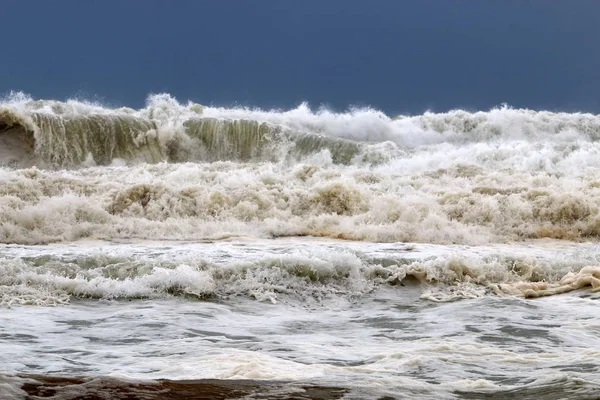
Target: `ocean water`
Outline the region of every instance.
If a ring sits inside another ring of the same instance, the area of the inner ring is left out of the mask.
[[[150,96],[145,109],[111,108],[83,101],[35,100],[16,92],[0,103],[0,399],[142,398],[435,399],[529,398],[534,399],[600,399],[600,242],[600,116],[500,108],[474,113],[458,110],[442,114],[391,117],[372,109],[353,109],[343,114],[301,106],[292,110],[227,109],[180,103],[167,94]]]

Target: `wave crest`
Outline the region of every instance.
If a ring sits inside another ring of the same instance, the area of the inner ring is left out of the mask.
[[[80,101],[33,100],[23,94],[14,94],[0,105],[0,141],[12,151],[0,153],[0,164],[8,165],[65,168],[91,164],[108,165],[119,158],[130,164],[163,162],[268,161],[298,160],[323,152],[328,153],[334,163],[359,165],[386,162],[403,155],[405,150],[422,146],[518,140],[533,141],[551,140],[556,143],[579,141],[596,142],[600,137],[600,117],[590,114],[521,110],[505,107],[474,113],[458,110],[438,114],[427,112],[422,115],[390,117],[374,109],[354,109],[344,113],[337,113],[324,109],[312,112],[305,103],[290,111],[267,111],[252,109],[207,107],[193,103],[181,104],[167,94],[149,96],[147,107],[137,110],[126,108],[114,109]]]

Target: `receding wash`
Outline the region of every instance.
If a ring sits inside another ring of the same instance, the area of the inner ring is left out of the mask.
[[[115,398],[191,398],[205,392],[221,398],[419,399],[558,398],[597,399],[600,388],[600,325],[597,317],[600,292],[600,115],[539,111],[504,106],[480,112],[455,111],[396,117],[368,107],[339,112],[302,105],[288,110],[213,107],[181,102],[166,94],[149,95],[145,109],[113,108],[79,100],[36,100],[22,93],[11,93],[0,104],[0,399],[43,398],[48,392],[63,400],[77,392],[95,398],[110,388]]]

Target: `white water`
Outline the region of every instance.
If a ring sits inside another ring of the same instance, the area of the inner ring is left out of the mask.
[[[369,393],[425,398],[460,397],[459,393],[506,393],[523,390],[545,395],[557,389],[587,399],[597,391],[600,343],[595,319],[600,281],[600,140],[600,116],[501,109],[475,113],[459,112],[392,118],[370,108],[341,113],[310,110],[305,104],[289,112],[215,108],[179,103],[167,95],[152,96],[144,110],[113,109],[78,101],[34,101],[17,93],[0,107],[0,249],[0,307],[5,308],[0,333],[0,363],[7,374],[110,375],[140,379],[251,379],[298,380],[356,388],[359,399]],[[18,392],[16,381],[0,374],[0,390]]]
[[[95,242],[72,245],[34,247],[6,246],[3,276],[14,273],[23,282],[6,286],[18,291],[27,287],[30,300],[71,303],[61,307],[18,307],[16,292],[3,294],[4,299],[13,294],[13,307],[4,311],[2,334],[2,361],[5,370],[39,374],[108,375],[125,378],[301,380],[326,384],[349,382],[379,393],[421,393],[425,396],[447,396],[455,390],[509,390],[528,385],[534,387],[582,380],[596,382],[600,352],[596,306],[599,296],[584,292],[532,301],[492,292],[474,284],[444,284],[432,278],[395,284],[367,276],[367,259],[385,264],[403,259],[407,266],[448,276],[447,261],[456,257],[492,276],[506,274],[498,260],[507,255],[562,272],[568,259],[583,264],[596,260],[600,254],[596,245],[571,245],[553,242],[528,245],[472,248],[422,245],[373,245],[335,241],[290,239],[271,241],[240,241],[198,244],[180,243],[112,244]],[[198,301],[195,295],[209,291],[216,301]],[[582,393],[592,393],[595,387],[582,386]],[[301,267],[312,271],[317,278],[310,279]],[[24,268],[25,262],[39,267]],[[403,270],[393,270],[402,278]]]

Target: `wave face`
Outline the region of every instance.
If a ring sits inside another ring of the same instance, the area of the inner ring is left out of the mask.
[[[204,117],[205,107],[197,104],[181,105],[168,96],[162,95],[152,97],[147,108],[137,111],[130,109],[109,109],[83,102],[34,101],[22,95],[15,95],[0,106],[0,139],[4,149],[0,156],[0,165],[21,167],[34,166],[59,169],[96,165],[109,165],[117,161],[129,164],[192,161],[208,162],[228,160],[241,161],[279,161],[288,158],[295,159],[328,150],[334,162],[349,164],[365,145],[350,140],[328,136],[314,130],[302,130],[282,122],[265,119],[254,119],[251,112],[240,117],[214,114],[208,111]]]

